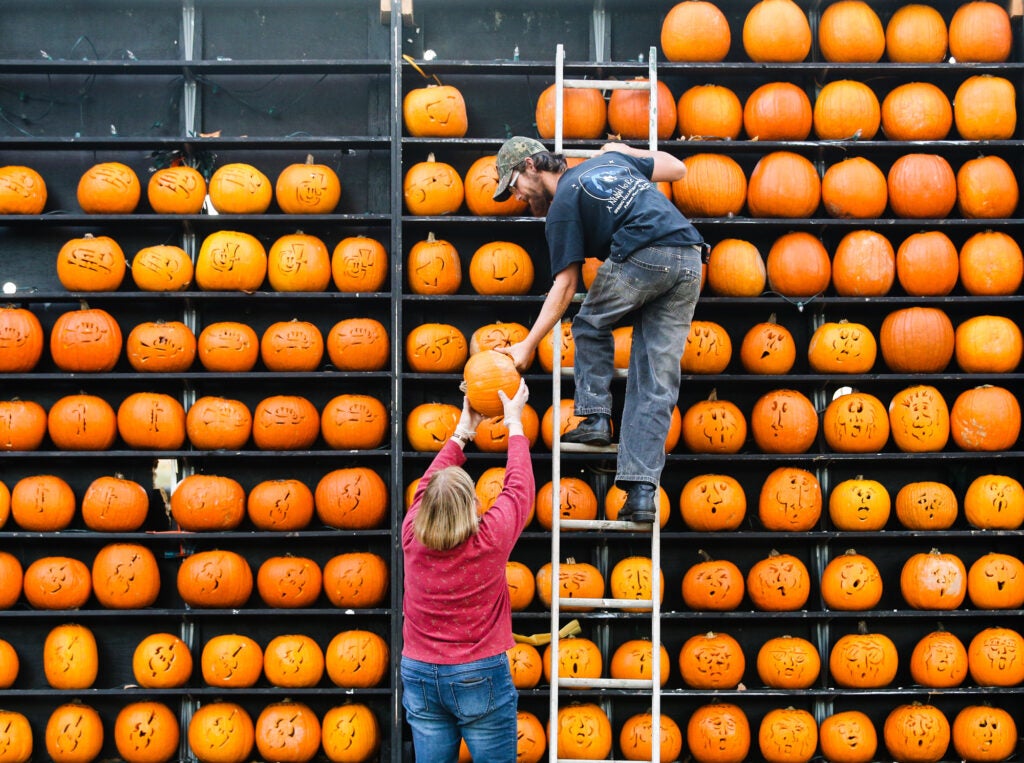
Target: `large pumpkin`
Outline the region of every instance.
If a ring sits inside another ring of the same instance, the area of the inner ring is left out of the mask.
[[[185,477],[173,490],[170,501],[171,516],[182,530],[189,532],[200,531],[222,531],[237,528],[245,517],[246,495],[243,487],[238,481],[230,477],[208,474],[194,473]]]
[[[746,759],[751,746],[751,732],[748,718],[742,708],[736,704],[721,702],[699,706],[690,716],[687,726],[687,746],[696,763],[740,763]]]
[[[366,450],[379,447],[386,438],[389,419],[385,405],[374,396],[357,394],[342,394],[333,398],[325,405],[320,417],[321,433],[326,444],[331,448],[337,450],[355,449]]]
[[[752,140],[783,141],[790,140],[801,141],[807,139],[812,127],[812,107],[810,99],[804,90],[796,84],[788,82],[769,82],[758,87],[747,97],[743,109],[744,132]]]
[[[264,650],[264,675],[273,686],[285,688],[306,688],[315,687],[321,680],[325,667],[325,659],[322,649],[314,639],[304,634],[284,634],[272,638]]]
[[[168,394],[147,392],[137,392],[131,394],[122,401],[117,412],[117,428],[122,439],[131,448],[142,450],[177,450],[182,446],[186,438],[186,417],[184,409],[180,402]]]
[[[897,9],[888,20],[886,27],[886,54],[889,61],[896,63],[939,63],[945,59],[948,42],[948,32],[945,20],[940,12],[935,8],[926,4],[909,3]]]
[[[372,317],[343,319],[333,325],[326,337],[326,350],[331,363],[338,371],[380,371],[386,367],[390,354],[390,338],[384,324]]]
[[[415,137],[434,137],[461,138],[466,134],[468,127],[467,110],[464,97],[458,88],[450,85],[433,84],[409,90],[402,99],[403,122],[409,135]]]
[[[296,319],[285,321],[277,321],[268,326],[260,339],[260,357],[268,370],[280,372],[303,371],[314,371],[318,369],[324,353],[324,342],[322,333],[314,323]]]
[[[285,532],[304,529],[310,522],[314,514],[314,500],[313,493],[305,483],[297,479],[279,479],[265,480],[255,485],[248,493],[246,507],[247,515],[254,526],[261,530],[268,531]]]
[[[200,763],[243,763],[249,759],[254,743],[254,726],[250,715],[242,706],[234,702],[224,701],[211,701],[203,704],[195,710],[189,722],[188,731],[188,741],[190,749]]]
[[[892,639],[884,633],[870,632],[862,625],[858,631],[840,636],[833,645],[829,657],[829,670],[835,684],[840,687],[861,689],[870,688],[882,688],[890,685],[897,675],[899,661],[896,646]]]
[[[386,561],[377,554],[369,552],[350,552],[337,555],[328,560],[323,566],[324,580],[324,593],[333,606],[344,609],[374,608],[382,604],[387,595],[390,578],[390,574]]]
[[[462,283],[462,273],[461,260],[457,249],[448,241],[436,238],[432,231],[426,239],[416,242],[409,250],[406,265],[406,274],[410,290],[415,294],[425,294],[432,295],[457,293]]]
[[[272,760],[281,763],[305,763],[313,758],[320,749],[321,739],[321,728],[318,716],[309,706],[304,703],[288,699],[265,706],[255,722],[256,747],[263,760]]]
[[[750,431],[759,449],[765,453],[803,453],[809,450],[817,435],[819,424],[818,415],[811,400],[799,390],[778,389],[767,392],[756,401],[750,414]]]
[[[865,324],[850,322],[845,320],[827,321],[816,328],[809,341],[807,351],[808,363],[815,372],[828,374],[862,374],[870,372],[874,365],[877,355],[877,343],[871,330]]]
[[[926,82],[910,82],[897,86],[886,95],[882,102],[882,128],[888,140],[903,141],[932,141],[945,139],[953,125],[953,107],[945,93],[936,85]]]
[[[823,507],[823,499],[820,483],[813,473],[803,468],[792,466],[782,466],[775,469],[766,477],[761,487],[758,503],[758,516],[764,528],[770,531],[787,532],[805,532],[811,530],[817,526]]]
[[[838,0],[827,7],[819,19],[817,33],[820,51],[825,61],[847,63],[873,63],[880,60],[885,50],[885,36],[881,21],[870,5],[862,0]]]
[[[258,402],[252,412],[252,439],[257,448],[261,450],[304,450],[309,448],[315,443],[320,432],[320,413],[308,399],[299,395],[273,395]]]
[[[810,576],[806,566],[802,560],[791,554],[777,552],[773,550],[770,554],[754,563],[748,571],[746,581],[746,590],[755,608],[760,611],[796,611],[803,607],[810,595]]]
[[[947,631],[939,629],[930,632],[918,640],[913,649],[910,659],[910,674],[914,681],[924,686],[935,688],[949,688],[959,686],[965,679],[968,673],[968,657],[966,648],[957,636]]]
[[[590,88],[566,88],[563,92],[563,108],[562,137],[566,139],[597,139],[604,134],[607,118],[607,106],[601,91]],[[535,118],[538,135],[544,139],[552,139],[555,134],[556,85],[549,85],[538,98],[535,110]]]
[[[792,707],[770,709],[762,719],[759,729],[758,740],[762,756],[769,763],[807,763],[814,755],[817,748],[818,736],[818,728],[814,716],[806,710]]]
[[[190,649],[180,637],[169,633],[154,633],[143,638],[136,647],[132,659],[132,670],[137,683],[144,688],[176,688],[184,686],[192,675],[193,661]]]
[[[957,186],[955,173],[949,163],[942,155],[927,153],[908,153],[898,158],[891,166],[887,175],[889,203],[894,215],[899,218],[931,218],[938,219],[945,218],[953,209],[957,200]]]
[[[286,234],[276,239],[268,251],[267,278],[272,289],[281,292],[320,292],[325,291],[332,278],[331,257],[325,243],[315,235],[300,233]]]
[[[528,204],[512,195],[503,201],[497,201],[492,197],[499,181],[496,165],[496,156],[490,155],[478,158],[467,171],[464,180],[464,191],[466,206],[474,216],[521,216],[528,208]]]
[[[556,720],[549,732],[556,746],[557,757],[564,758],[599,760],[607,757],[611,750],[613,741],[611,724],[604,710],[595,703],[573,703],[560,707]]]
[[[40,321],[32,311],[26,308],[9,306],[0,306],[0,373],[24,373],[34,369],[40,360],[44,346],[45,334]]]
[[[950,293],[956,285],[959,274],[959,263],[957,250],[951,239],[941,230],[929,230],[914,233],[903,240],[896,252],[896,272],[898,281],[907,294],[913,296],[944,296]]]
[[[267,268],[267,257],[264,245],[254,236],[245,232],[221,230],[211,233],[203,239],[195,265],[195,281],[201,290],[228,291],[255,291],[263,284]]]
[[[829,82],[822,87],[815,98],[812,118],[815,135],[821,140],[872,140],[876,135],[881,125],[881,107],[875,92],[867,84],[854,80],[842,79]]]
[[[660,37],[661,48],[668,61],[708,62],[722,61],[728,54],[731,42],[731,33],[728,19],[715,3],[704,0],[689,0],[675,4],[668,12],[662,22]]]
[[[225,550],[211,550],[198,552],[183,558],[177,574],[177,590],[183,601],[192,607],[205,608],[238,608],[245,604],[253,590],[253,577],[251,569],[246,559],[236,552]]]
[[[91,166],[81,175],[76,191],[77,199],[82,210],[87,214],[129,214],[135,211],[141,196],[141,187],[138,177],[132,168],[120,162],[102,162]]]
[[[968,373],[1006,373],[1014,371],[1021,361],[1021,356],[1024,351],[1024,337],[1016,323],[1008,317],[995,315],[979,315],[968,319],[957,326],[955,334],[955,358],[961,369]]]
[[[649,87],[642,89],[613,89],[608,102],[608,125],[611,132],[619,135],[624,139],[648,139],[650,132],[649,116],[650,94]],[[677,107],[671,92],[664,82],[658,80],[656,84],[656,94],[657,116],[656,135],[659,140],[669,140],[673,135],[677,121]],[[634,82],[649,82],[645,78],[637,77]]]
[[[955,331],[948,315],[940,308],[915,306],[892,311],[883,319],[879,332],[879,345],[883,359],[890,370],[896,373],[937,373],[943,371],[952,359],[955,348]]]
[[[412,371],[420,373],[454,373],[462,370],[469,355],[468,344],[462,331],[452,324],[428,322],[413,328],[407,335],[405,345],[405,359]]]
[[[835,485],[829,495],[828,507],[830,519],[837,529],[850,532],[883,530],[891,514],[891,499],[888,491],[882,483],[877,480],[859,477],[844,480]]]
[[[535,270],[532,259],[528,251],[518,244],[510,241],[493,241],[484,244],[475,251],[471,258],[468,273],[471,284],[475,292],[482,295],[523,295],[528,293],[533,286]]]
[[[247,406],[242,401],[212,396],[204,396],[197,399],[188,410],[186,417],[186,435],[192,446],[200,450],[236,450],[245,446],[249,439],[252,429],[252,415]]]
[[[739,137],[743,124],[742,104],[734,91],[726,86],[715,84],[701,84],[692,86],[681,95],[676,106],[679,136],[683,139],[714,139],[733,140]]]
[[[968,598],[975,607],[986,610],[1007,609],[1019,609],[1024,602],[1024,563],[1017,557],[1010,554],[991,552],[981,556],[973,562],[968,570],[967,583]]]
[[[50,556],[37,559],[26,567],[23,577],[23,593],[26,600],[31,607],[42,610],[64,610],[77,609],[85,605],[91,594],[92,583],[89,568],[81,561],[75,558],[60,556]]]
[[[832,261],[832,284],[838,296],[883,296],[889,293],[895,279],[895,252],[889,239],[880,232],[872,230],[857,230],[844,235],[835,248]]]
[[[95,236],[86,233],[83,237],[70,239],[59,249],[56,265],[58,279],[63,287],[69,291],[86,292],[116,291],[122,283],[126,270],[126,259],[122,249],[116,241],[108,236]]]
[[[678,661],[682,680],[688,686],[695,689],[735,689],[742,680],[746,665],[745,656],[739,642],[732,636],[727,633],[710,631],[692,636],[685,641],[680,651]]]
[[[738,453],[745,444],[748,430],[747,421],[739,407],[730,401],[718,399],[717,394],[714,389],[707,399],[695,402],[684,413],[682,421],[682,439],[688,450],[694,453]]]
[[[854,391],[835,397],[828,405],[823,416],[822,431],[826,442],[831,449],[837,452],[856,453],[880,452],[889,440],[890,424],[886,407],[878,398],[867,392]]]
[[[314,492],[316,518],[330,527],[341,529],[373,529],[379,527],[385,518],[388,505],[388,492],[386,484],[377,472],[367,467],[357,466],[337,469],[327,473],[319,481]]]
[[[820,583],[822,598],[828,608],[841,611],[858,611],[874,609],[881,600],[883,592],[883,582],[881,573],[874,561],[867,556],[850,549],[830,560],[823,571]]]
[[[259,358],[259,337],[251,326],[235,321],[220,321],[208,325],[202,329],[197,340],[197,354],[200,362],[206,370],[218,372],[243,372],[251,370]]]
[[[911,608],[921,610],[956,610],[964,600],[967,592],[967,570],[958,556],[933,549],[929,552],[919,552],[910,556],[903,565],[900,576],[900,589],[904,599]]]
[[[31,451],[39,448],[47,432],[47,412],[37,402],[14,399],[9,401],[0,401],[0,450],[9,451]]]
[[[338,175],[332,167],[319,163],[315,163],[312,155],[307,155],[305,163],[294,163],[285,167],[278,176],[274,189],[275,199],[281,211],[287,214],[332,214],[341,199],[342,188]]]
[[[883,729],[883,736],[886,747],[894,759],[903,763],[935,763],[943,758],[949,745],[951,734],[949,722],[941,710],[933,705],[916,703],[897,705],[886,717]]]
[[[680,361],[681,372],[691,374],[719,374],[725,371],[731,361],[733,346],[728,333],[720,324],[710,321],[692,320],[683,354]]]
[[[498,393],[503,391],[507,398],[513,398],[520,385],[521,377],[509,355],[493,350],[488,350],[472,354],[464,365],[463,375],[466,386],[465,393],[472,408],[482,414],[491,417],[504,414],[504,405]]]
[[[123,339],[119,324],[109,312],[100,308],[83,308],[62,313],[55,322],[50,334],[50,353],[55,365],[62,371],[73,372],[106,372],[113,369],[121,355]]]
[[[868,763],[874,760],[878,741],[876,729],[869,716],[858,710],[849,710],[835,713],[824,719],[819,726],[819,741],[824,758],[831,763]]]
[[[461,412],[459,408],[451,404],[430,402],[416,406],[406,417],[405,428],[406,436],[412,449],[419,452],[439,452],[449,438],[454,434]]]
[[[798,636],[783,635],[769,639],[762,644],[757,653],[756,664],[757,673],[764,684],[770,688],[797,690],[810,688],[817,681],[821,666],[821,660],[815,645],[806,639]]]
[[[378,634],[367,630],[348,630],[337,633],[331,640],[325,651],[326,669],[330,680],[337,686],[344,688],[368,688],[380,685],[387,674],[390,652],[387,642]]]
[[[766,267],[762,256],[756,245],[749,241],[731,238],[727,238],[720,241],[713,246],[708,258],[707,269],[707,286],[713,292],[722,296],[751,297],[759,296],[764,290],[767,279]]]
[[[51,439],[56,447],[62,450],[106,450],[112,446],[117,436],[117,422],[114,410],[103,398],[94,395],[80,394],[71,394],[58,399],[51,407],[47,416],[47,429]]]
[[[790,151],[774,151],[763,156],[756,164],[750,175],[747,191],[747,204],[751,217],[786,218],[808,218],[814,215],[821,200],[821,180],[816,169],[808,158]]]
[[[101,548],[94,558],[91,573],[94,595],[101,606],[110,609],[143,609],[155,603],[160,591],[161,583],[158,564],[154,553],[146,546],[135,543],[110,543]]]
[[[770,288],[782,296],[789,298],[809,298],[821,294],[827,289],[831,279],[831,265],[827,250],[818,237],[806,231],[790,231],[779,236],[771,245],[766,260],[767,281]]]
[[[1015,293],[1024,278],[1024,255],[1016,241],[1008,234],[1002,231],[985,230],[971,235],[962,245],[960,251],[960,280],[966,293],[976,296],[1003,296]]]
[[[434,154],[430,153],[425,161],[415,163],[406,172],[403,183],[403,196],[409,214],[419,216],[430,216],[451,214],[457,211],[462,205],[464,198],[464,184],[462,178],[452,165],[435,160]]]
[[[377,719],[373,711],[366,704],[349,702],[329,709],[324,715],[322,721],[322,743],[325,755],[331,763],[363,763],[371,758],[380,746],[380,731]]]
[[[984,628],[974,635],[967,647],[969,674],[978,686],[1012,687],[1024,683],[1024,636],[1012,628],[997,625]]]
[[[1005,474],[983,474],[971,481],[964,496],[964,507],[965,517],[971,526],[983,530],[1017,530],[1024,522],[1024,488],[1018,480]]]
[[[9,496],[9,506],[10,516],[21,529],[30,531],[49,532],[63,530],[71,524],[76,510],[76,498],[71,486],[60,476],[43,474],[23,477],[16,482]]]
[[[850,157],[829,166],[822,178],[821,192],[822,202],[829,216],[843,219],[854,218],[858,219],[882,217],[888,201],[886,176],[875,163],[864,157]]]
[[[604,597],[605,587],[604,577],[597,567],[587,562],[579,562],[570,557],[559,565],[559,574],[557,595],[563,602],[559,607],[564,611],[593,611],[593,606],[565,604],[564,599],[598,599]],[[546,562],[535,573],[537,596],[545,607],[550,607],[554,588],[552,577],[552,565]]]
[[[795,63],[804,61],[810,52],[812,41],[812,33],[808,19],[801,7],[791,0],[760,0],[748,11],[743,23],[742,32],[743,48],[751,61],[762,63]]]
[[[201,651],[200,663],[203,680],[209,686],[228,688],[246,688],[254,685],[262,675],[263,665],[263,651],[256,641],[245,635],[228,633],[215,636],[207,640]]]
[[[133,369],[140,372],[161,373],[175,373],[187,371],[191,367],[196,355],[197,341],[193,331],[182,321],[145,321],[135,326],[129,333],[125,341],[125,353],[129,363]]]
[[[990,74],[980,74],[969,77],[962,82],[954,95],[953,110],[954,123],[961,138],[965,140],[1003,140],[1012,138],[1016,134],[1017,117],[1015,85],[1008,79]]]
[[[740,349],[740,360],[745,370],[752,374],[783,375],[789,373],[795,362],[797,353],[795,340],[791,331],[777,322],[774,313],[766,320],[752,326],[745,334]]]
[[[952,526],[957,517],[959,509],[956,495],[948,485],[933,481],[920,481],[904,484],[897,493],[895,503],[897,519],[902,526],[911,530],[938,530],[947,529]]]
[[[149,700],[133,702],[123,707],[118,713],[114,723],[114,740],[118,753],[128,763],[165,763],[177,754],[180,740],[180,727],[175,713],[165,703]]]
[[[1020,434],[1021,426],[1021,407],[1015,395],[1008,388],[992,385],[984,385],[960,392],[950,410],[950,431],[952,439],[961,449],[969,451],[999,451],[1012,449]]]
[[[746,516],[747,500],[742,485],[734,477],[724,474],[703,474],[694,477],[687,481],[682,489],[679,502],[682,518],[689,529],[699,532],[718,532],[735,530],[740,526]]]
[[[333,282],[338,291],[343,293],[376,292],[382,288],[388,276],[388,254],[382,243],[374,238],[366,236],[349,236],[342,239],[335,247],[331,256],[331,270]]]
[[[740,213],[746,201],[748,184],[746,174],[738,162],[725,154],[697,153],[685,158],[687,171],[684,177],[671,183],[673,202],[684,215],[691,218],[708,218],[731,217]]]
[[[77,701],[59,705],[48,717],[45,733],[46,752],[55,763],[90,763],[98,757],[103,747],[104,737],[103,723],[99,713],[90,706]]]
[[[732,611],[739,607],[745,592],[744,576],[736,564],[726,559],[716,560],[708,558],[705,553],[703,560],[690,566],[684,574],[681,586],[684,603],[691,609],[697,611]]]
[[[99,671],[99,661],[97,643],[92,631],[86,626],[73,623],[66,623],[54,627],[47,633],[42,646],[42,666],[47,684],[52,688],[62,690],[81,690],[91,688],[95,682]]]
[[[1011,52],[1012,40],[1011,22],[1007,10],[997,3],[986,0],[973,0],[964,3],[957,8],[949,22],[949,50],[952,57],[958,62],[979,62],[998,63],[1008,60]]]
[[[942,450],[947,444],[950,434],[949,408],[940,391],[931,385],[913,385],[896,393],[889,404],[890,431],[894,444],[903,452],[936,452]]]
[[[985,704],[973,704],[963,707],[955,716],[952,727],[952,739],[955,752],[964,760],[973,762],[984,761],[1001,761],[1010,758],[1017,746],[1017,727],[1013,717],[1007,710]]]
[[[251,165],[243,162],[236,162],[221,166],[212,174],[208,187],[210,201],[217,212],[223,214],[245,214],[258,215],[267,211],[273,198],[274,190],[272,182],[262,171]]]
[[[1015,216],[1019,198],[1019,187],[1012,167],[1004,158],[994,155],[987,155],[969,159],[961,165],[956,174],[957,200],[957,207],[963,217],[970,219],[1009,218]]]

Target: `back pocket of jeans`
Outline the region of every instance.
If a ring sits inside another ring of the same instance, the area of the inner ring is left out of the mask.
[[[418,678],[402,675],[402,685],[403,690],[402,699],[402,704],[409,712],[414,714],[424,712],[428,707],[428,703],[426,697],[426,683]]]
[[[454,705],[459,716],[463,719],[471,719],[479,717],[489,712],[493,707],[493,689],[491,680],[487,677],[475,678],[452,682],[451,687]]]

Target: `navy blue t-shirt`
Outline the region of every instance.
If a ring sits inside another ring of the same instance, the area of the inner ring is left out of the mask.
[[[546,218],[545,230],[553,274],[587,258],[624,260],[633,252],[650,245],[683,246],[703,243],[701,236],[687,219],[650,179],[654,165],[653,158],[638,158],[615,152],[606,152],[569,169],[561,176]]]

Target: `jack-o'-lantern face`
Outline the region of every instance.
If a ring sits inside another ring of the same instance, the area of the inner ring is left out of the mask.
[[[810,529],[816,524],[821,512],[822,498],[820,484],[815,476],[809,471],[793,467],[781,467],[766,478],[759,505],[762,521],[768,529],[805,531]]]
[[[706,474],[692,478],[684,487],[680,497],[680,507],[684,521],[690,529],[701,531],[724,531],[736,529],[746,516],[746,495],[740,483],[730,475]]]
[[[567,706],[559,711],[557,722],[557,753],[559,757],[566,757],[588,759],[604,759],[611,750],[611,726],[606,714],[597,705],[589,704]]]
[[[737,566],[727,560],[704,561],[692,566],[685,573],[682,586],[684,600],[689,607],[698,611],[707,610],[723,611],[732,610],[739,606],[744,594],[744,583],[742,574]]]
[[[936,388],[925,385],[918,385],[906,389],[896,394],[890,404],[889,417],[894,442],[901,450],[911,452],[931,452],[942,449],[948,440],[950,423],[948,406],[941,394]]]
[[[693,688],[733,688],[741,681],[746,664],[739,644],[733,637],[723,633],[707,633],[691,637],[682,648],[679,659],[681,674],[685,683]]]
[[[894,644],[887,636],[877,633],[853,633],[844,636],[837,640],[830,655],[829,667],[836,684],[843,687],[878,688],[889,685],[895,677],[897,662],[897,652]]]
[[[889,428],[888,415],[883,405],[873,396],[863,393],[850,393],[833,400],[826,412],[825,430],[826,438],[834,449],[861,451],[878,449],[888,440]]]
[[[707,400],[696,403],[690,407],[684,415],[682,425],[683,441],[692,452],[703,453],[708,452],[731,453],[737,452],[743,446],[747,432],[747,425],[742,413],[733,403],[721,400]]]
[[[813,684],[820,672],[820,658],[812,643],[803,638],[791,636],[784,636],[771,639],[763,644],[757,656],[757,669],[759,675],[766,685],[772,688],[807,688]]]
[[[603,665],[600,650],[594,642],[585,638],[567,638],[559,640],[558,651],[558,668],[560,677],[569,678],[595,678],[600,677]],[[545,674],[550,680],[550,649],[545,655]]]
[[[694,320],[691,325],[681,362],[681,367],[685,373],[721,373],[727,367],[732,355],[732,344],[726,332],[720,325],[706,321]]]
[[[794,555],[774,553],[770,556],[754,564],[748,573],[747,582],[747,590],[756,607],[765,611],[792,611],[803,606],[809,596],[810,588],[809,574],[805,564]]]
[[[791,708],[770,710],[762,722],[759,734],[759,740],[762,748],[772,759],[791,760],[808,760],[812,756],[817,745],[817,728],[813,718],[807,711]]]

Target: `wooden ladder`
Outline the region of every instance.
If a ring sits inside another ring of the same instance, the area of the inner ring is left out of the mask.
[[[660,582],[660,524],[656,520],[652,525],[625,521],[561,519],[557,508],[553,513],[551,548],[551,573],[552,587],[550,629],[551,670],[549,706],[550,734],[548,754],[550,763],[568,763],[577,759],[558,757],[557,726],[561,689],[603,688],[626,689],[649,692],[652,718],[651,762],[660,762],[661,675]],[[560,678],[558,668],[560,612],[562,604],[577,607],[588,607],[625,611],[650,606],[650,636],[652,648],[651,679],[579,678]],[[650,532],[651,600],[604,598],[600,599],[560,598],[561,530],[627,532]],[[554,152],[573,157],[590,157],[599,152],[592,150],[564,150],[563,145],[564,89],[641,89],[649,91],[649,148],[657,149],[657,81],[656,48],[650,47],[647,80],[607,80],[565,79],[564,74],[564,48],[559,43],[556,53],[556,95]],[[615,445],[599,447],[560,443],[560,415],[552,416],[552,493],[554,502],[560,502],[561,452],[617,452]],[[559,411],[562,397],[561,331],[558,325],[552,332],[552,403],[554,411]],[[581,302],[584,295],[576,295],[574,302]]]

